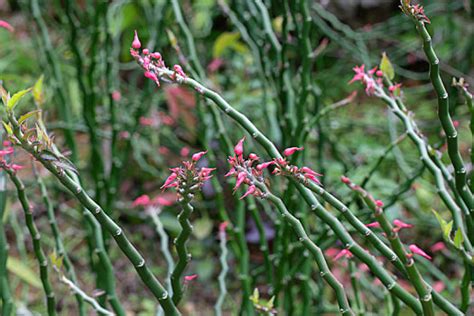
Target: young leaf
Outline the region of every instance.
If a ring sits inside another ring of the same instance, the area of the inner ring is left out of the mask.
[[[28,119],[38,113],[42,111],[40,110],[33,110],[35,111],[31,111],[19,117],[18,122],[20,125]]]
[[[31,88],[23,90],[22,90],[16,93],[8,100],[7,105],[8,110],[13,110],[14,108],[17,104],[27,93],[31,91]]]
[[[7,268],[10,272],[14,274],[27,283],[32,286],[39,289],[42,287],[41,281],[37,275],[37,273],[28,267],[24,262],[17,259],[13,257],[9,256],[7,260]]]
[[[44,76],[42,74],[39,79],[36,82],[33,87],[33,91],[32,92],[35,103],[40,106],[41,105],[44,103],[43,83]]]
[[[3,87],[4,86],[0,85],[0,94],[4,105],[6,106],[10,97],[8,93]]]
[[[50,254],[50,259],[53,266],[54,267],[59,270],[61,269],[63,262],[63,256],[58,256],[56,252],[54,250],[54,252]]]
[[[456,248],[460,249],[461,247],[461,245],[464,240],[462,233],[460,229],[457,229],[454,238],[454,244]]]
[[[379,68],[388,79],[393,80],[393,79],[395,75],[393,66],[385,52],[384,52],[382,56],[382,57]]]
[[[432,210],[438,221],[440,225],[443,232],[444,238],[449,240],[450,238],[452,228],[453,224],[453,221],[447,222],[434,210]]]
[[[213,46],[213,58],[217,58],[221,57],[225,50],[232,49],[238,52],[243,53],[247,52],[247,47],[239,41],[241,35],[237,32],[225,32],[220,34],[216,40]]]
[[[13,135],[13,131],[11,126],[10,123],[6,123],[3,121],[2,121],[4,128],[9,136],[12,136]]]

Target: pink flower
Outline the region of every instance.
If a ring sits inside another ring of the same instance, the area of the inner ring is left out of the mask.
[[[0,156],[3,156],[13,154],[14,150],[13,147],[6,147],[5,149],[1,150],[0,151]]]
[[[410,244],[409,247],[410,251],[427,259],[430,260],[433,258],[427,254],[420,248],[416,245],[414,244]]]
[[[144,55],[148,55],[149,53],[149,49],[145,48],[146,49],[142,49],[144,50],[142,51]]]
[[[183,70],[181,66],[179,65],[174,65],[173,68],[175,72],[176,73],[183,77],[186,77],[186,75]]]
[[[224,177],[228,177],[236,174],[236,170],[233,168],[231,168],[224,176]]]
[[[367,226],[365,227],[376,228],[380,228],[380,226],[379,222],[373,222],[365,225]]]
[[[257,165],[256,168],[256,169],[260,171],[267,168],[271,165],[273,165],[276,163],[273,161],[268,161],[270,162],[265,162]]]
[[[4,140],[6,141],[2,141],[4,142],[2,143],[4,147],[8,147],[11,146],[11,142],[7,140]]]
[[[184,276],[184,280],[186,284],[187,283],[194,280],[198,278],[198,275],[196,274],[191,274],[193,275],[188,275]]]
[[[145,126],[151,126],[155,123],[154,122],[153,118],[141,117],[140,116],[139,121],[140,125]]]
[[[132,207],[141,206],[146,206],[150,204],[150,197],[147,195],[141,195],[133,201],[132,206]]]
[[[254,153],[250,153],[252,154],[249,154],[249,159],[254,160],[258,160],[260,159],[259,156]]]
[[[443,281],[437,281],[435,282],[434,282],[432,286],[433,290],[437,292],[441,292],[445,289],[445,285]]]
[[[177,182],[173,182],[176,180],[177,176],[177,174],[173,172],[165,181],[165,183],[159,188],[162,189],[170,188],[176,186],[177,186]]]
[[[15,164],[13,164],[9,167],[14,171],[18,171],[24,169],[24,166]]]
[[[219,58],[215,58],[208,64],[207,69],[210,73],[213,73],[220,69],[221,67],[224,63],[223,59]]]
[[[301,168],[301,171],[305,173],[311,174],[317,176],[322,176],[322,174],[320,174],[312,170],[311,168],[307,167],[305,167],[305,166]]]
[[[382,77],[383,76],[383,72],[380,70],[379,69],[376,73],[376,74],[378,77]]]
[[[343,257],[344,257],[348,259],[352,258],[353,256],[353,254],[347,249],[342,249],[334,258],[334,260],[337,260]]]
[[[162,155],[168,155],[170,151],[167,147],[163,146],[161,146],[158,148],[158,152]]]
[[[375,200],[375,202],[376,206],[380,208],[384,206],[384,203],[380,200]]]
[[[286,148],[283,152],[284,155],[287,156],[293,155],[296,151],[301,151],[305,148],[303,147],[288,147],[290,148]]]
[[[3,20],[0,20],[0,28],[4,28],[9,31],[13,33],[14,32],[14,28],[7,22]]]
[[[203,151],[196,153],[192,155],[192,160],[196,162],[200,160],[202,157],[203,156],[208,152],[206,151]]]
[[[255,185],[251,185],[247,188],[249,189],[244,193],[245,194],[241,196],[240,199],[242,199],[246,197],[251,194],[254,194],[256,191],[256,187]]]
[[[245,172],[241,172],[237,175],[237,179],[236,184],[234,188],[234,191],[238,189],[243,182],[247,179],[247,174]]]
[[[441,241],[436,243],[430,247],[431,252],[436,252],[441,251],[445,249],[446,249],[446,244],[445,246],[444,242]]]
[[[395,219],[393,222],[393,223],[398,229],[399,230],[403,228],[410,228],[414,226],[410,224],[408,224],[398,219]]]
[[[344,176],[341,176],[341,181],[345,184],[350,184],[351,182],[351,181],[348,177]]]
[[[120,91],[116,90],[112,92],[112,99],[115,101],[120,101],[121,99],[121,95]]]
[[[140,49],[141,47],[141,43],[138,37],[137,31],[135,29],[134,35],[134,39],[132,43],[132,48],[136,49]]]
[[[163,197],[158,195],[150,202],[150,204],[164,206],[170,206],[174,204],[174,202]]]
[[[390,93],[393,97],[393,95],[398,96],[400,94],[400,90],[402,85],[403,84],[399,83],[394,85],[389,86],[388,90],[389,90]]]
[[[226,229],[229,223],[228,221],[223,221],[225,222],[220,223],[219,228],[219,232],[221,232],[221,233],[226,231]]]
[[[149,71],[145,71],[144,76],[154,81],[159,87],[160,85],[160,84],[158,79],[155,73]]]
[[[355,73],[354,77],[349,81],[349,85],[350,84],[356,81],[363,81],[363,80],[365,77],[365,66],[364,64],[360,66],[355,66],[353,69],[353,70]]]
[[[243,144],[245,140],[245,136],[241,139],[240,139],[236,146],[234,148],[234,152],[236,156],[241,157],[242,157],[244,151],[243,148]]]
[[[189,155],[190,151],[188,147],[183,147],[180,151],[180,155],[183,157],[185,157]]]
[[[151,59],[152,58],[159,60],[163,59],[162,58],[161,54],[158,52],[153,52],[155,53],[151,53],[150,57],[151,55]]]
[[[375,67],[369,70],[368,73],[371,75],[375,74],[377,71],[377,66],[375,66]]]
[[[122,139],[128,139],[130,137],[130,133],[127,131],[121,131],[119,134],[119,138]]]

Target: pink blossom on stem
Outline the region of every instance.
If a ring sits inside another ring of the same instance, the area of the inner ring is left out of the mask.
[[[134,39],[132,43],[132,48],[136,49],[140,49],[141,47],[141,43],[138,37],[137,31],[135,29],[134,35]]]
[[[163,59],[162,58],[161,54],[158,52],[153,52],[155,53],[151,53],[150,57],[151,55],[151,59],[152,58],[159,60]]]
[[[276,163],[273,161],[268,161],[270,162],[265,162],[257,165],[256,168],[256,169],[260,171],[267,168],[271,165],[273,165]]]
[[[350,184],[351,182],[349,178],[345,176],[341,176],[341,181],[345,184]]]
[[[436,243],[430,247],[431,252],[438,252],[443,250],[446,249],[446,246],[444,242],[441,241]]]
[[[241,185],[247,178],[247,174],[245,172],[241,172],[237,175],[237,179],[236,184],[234,188],[234,191],[238,189]]]
[[[286,157],[293,155],[295,152],[300,151],[301,151],[305,148],[303,147],[288,147],[290,148],[286,148],[283,152],[283,155],[288,156]]]
[[[13,147],[6,147],[5,149],[1,150],[0,151],[0,156],[3,156],[13,154],[14,150]]]
[[[10,147],[11,146],[11,142],[7,140],[6,140],[2,142],[4,148],[5,147]]]
[[[355,73],[354,77],[349,81],[349,85],[350,84],[357,81],[363,81],[365,77],[365,66],[364,64],[360,66],[355,66],[353,69],[353,70]]]
[[[174,183],[178,184],[177,183],[173,181],[175,181],[177,177],[177,174],[173,172],[165,181],[161,188],[162,189],[171,188],[169,187],[177,186],[172,184]]]
[[[347,249],[342,249],[339,253],[338,252],[334,258],[334,260],[338,260],[343,257],[349,259],[353,257],[353,254]]]
[[[246,197],[251,194],[254,194],[256,191],[256,186],[254,185],[250,185],[247,190],[244,194],[245,195],[243,195],[239,198],[242,199]]]
[[[185,157],[189,155],[190,151],[188,147],[183,147],[180,151],[180,155],[183,157]]]
[[[120,91],[116,90],[112,92],[112,99],[115,101],[120,101],[121,99],[121,95]]]
[[[229,223],[228,221],[225,221],[219,224],[219,232],[221,232],[221,233],[226,231],[227,228]]]
[[[381,70],[377,70],[379,71],[376,71],[376,75],[379,77],[382,77],[383,76],[383,72]]]
[[[186,75],[183,70],[181,66],[179,65],[174,65],[173,68],[175,72],[176,73],[181,76],[184,77],[186,77]]]
[[[427,259],[430,260],[433,258],[426,253],[420,248],[416,245],[414,244],[410,244],[409,247],[410,251]]]
[[[241,138],[235,147],[234,146],[234,151],[235,155],[241,158],[243,154],[244,150],[243,148],[243,144],[245,140],[245,135],[242,139]]]
[[[258,160],[260,159],[259,156],[254,153],[250,153],[249,155],[249,159],[254,160]]]
[[[376,228],[380,228],[380,223],[378,222],[373,222],[365,225],[367,226],[365,227]]]
[[[399,229],[406,228],[410,228],[414,226],[411,224],[406,223],[398,219],[395,219],[393,222],[394,225]]]
[[[133,207],[140,206],[146,206],[150,204],[150,197],[147,195],[141,195],[134,200],[132,204]]]
[[[192,155],[192,160],[196,162],[200,160],[207,152],[208,151],[203,151],[196,153]]]
[[[186,284],[187,283],[194,280],[198,278],[198,275],[196,274],[191,274],[193,275],[188,275],[184,276],[184,280]]]
[[[381,207],[380,208],[384,206],[384,203],[380,200],[375,200],[375,203],[377,207]]]
[[[144,50],[142,51],[144,55],[148,55],[149,53],[149,49],[145,48],[146,49],[142,49]]]
[[[14,171],[18,171],[24,169],[24,166],[16,164],[11,164],[10,168]]]
[[[158,78],[155,73],[149,71],[145,71],[144,76],[154,81],[159,87],[160,85]]]
[[[13,33],[14,32],[14,28],[7,22],[3,20],[0,20],[0,28],[3,28]]]

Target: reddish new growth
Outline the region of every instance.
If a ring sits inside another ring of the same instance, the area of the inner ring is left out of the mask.
[[[355,73],[354,77],[349,81],[349,84],[359,81],[365,85],[365,91],[368,96],[374,95],[380,97],[385,94],[384,90],[383,73],[381,70],[377,70],[377,66],[367,71],[365,69],[365,65],[363,65],[354,67],[353,70]],[[393,97],[397,97],[401,95],[401,84],[397,83],[392,85],[388,87],[389,94]]]
[[[3,149],[0,150],[0,168],[15,173],[20,170],[24,168],[24,166],[19,165],[12,163],[8,163],[7,158],[13,155],[14,151],[14,149],[9,141],[4,141],[3,144]]]
[[[193,155],[191,161],[183,161],[181,166],[169,169],[172,171],[170,176],[166,179],[164,184],[161,187],[161,189],[176,188],[179,196],[183,196],[187,194],[193,193],[201,188],[204,182],[212,177],[211,172],[215,170],[215,168],[208,168],[204,167],[198,168],[197,163],[208,151],[203,151]]]
[[[172,70],[166,67],[161,55],[159,52],[151,52],[146,48],[140,51],[142,46],[137,33],[136,30],[134,34],[134,39],[131,46],[130,51],[131,55],[144,70],[144,76],[153,81],[160,87],[160,79],[169,80],[175,82],[180,82],[186,78],[186,75],[180,65],[174,65]]]
[[[403,0],[402,3],[401,8],[402,10],[406,15],[411,16],[417,20],[423,23],[426,23],[430,24],[431,22],[427,16],[425,15],[424,8],[420,4],[412,5],[410,4],[410,0]]]

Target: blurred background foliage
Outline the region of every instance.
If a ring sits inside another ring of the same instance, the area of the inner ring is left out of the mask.
[[[129,54],[133,31],[137,30],[144,45],[161,53],[168,65],[180,63],[188,74],[188,46],[169,1],[151,0],[80,1],[0,0],[0,18],[14,25],[14,34],[0,29],[0,79],[11,92],[31,86],[43,73],[45,77],[45,120],[61,149],[71,150],[64,132],[70,127],[77,142],[77,165],[93,191],[102,179],[93,179],[97,168],[111,169],[115,153],[119,153],[118,193],[114,197],[112,215],[123,223],[160,276],[165,274],[155,232],[145,213],[131,206],[131,201],[142,194],[157,195],[170,166],[175,166],[187,153],[184,146],[192,153],[209,146],[214,149],[218,164],[223,167],[228,151],[220,147],[212,118],[198,110],[200,99],[184,88],[164,85],[157,89],[153,82],[146,80]],[[345,98],[360,86],[348,85],[354,65],[363,64],[370,68],[379,64],[382,52],[386,52],[395,67],[396,81],[402,83],[407,105],[416,115],[419,126],[434,146],[443,144],[441,128],[438,122],[436,99],[427,76],[428,69],[414,25],[398,10],[398,1],[313,1],[310,8],[313,24],[309,39],[314,50],[314,64],[311,70],[318,105],[310,106],[306,115],[309,119],[322,109]],[[283,139],[284,130],[279,128],[275,101],[260,74],[259,65],[250,47],[217,0],[182,1],[178,2],[195,41],[198,59],[205,68],[208,84],[221,93],[230,104],[247,115],[279,145],[299,145]],[[377,158],[404,132],[398,122],[380,101],[366,97],[361,90],[351,102],[324,115],[310,134],[305,146],[310,152],[304,159],[324,174],[324,186],[347,202],[354,197],[339,181],[340,174],[346,174],[359,183],[373,167]],[[429,234],[431,244],[442,239],[442,233],[430,209],[444,210],[434,191],[431,176],[423,171],[418,155],[412,144],[403,140],[385,158],[374,173],[366,188],[390,206],[390,217],[404,217],[408,212],[417,226],[416,234],[403,238],[422,239]],[[439,1],[422,1],[434,32],[433,40],[440,58],[445,83],[450,83],[452,77],[463,77],[474,86],[474,2],[469,0]],[[208,282],[216,277],[219,269],[215,257],[208,250],[217,251],[216,232],[217,223],[213,188],[208,186],[193,218],[195,231],[189,247],[194,256],[189,270],[199,275],[198,280],[189,285],[186,307],[190,314],[207,315],[215,299],[217,284]],[[10,272],[17,276],[12,278],[12,287],[28,311],[44,312],[31,258],[26,254],[22,239],[22,215],[10,213],[7,235],[11,241]],[[53,190],[67,247],[80,270],[79,277],[86,290],[93,291],[93,275],[87,272],[84,233],[80,227],[81,217],[72,210],[74,204],[56,183],[48,180],[48,184]],[[109,247],[119,282],[128,286],[118,286],[118,294],[131,314],[152,315],[156,307],[114,247]],[[470,140],[468,110],[454,88],[450,88],[452,115],[459,123],[462,153],[467,157]],[[293,79],[301,62],[300,48],[292,37],[300,26],[293,24],[289,26],[286,56]],[[252,274],[259,275],[262,271],[262,259],[259,253],[255,225],[248,219],[246,238],[251,250]],[[284,1],[263,1],[268,6],[273,30],[280,40],[283,36]],[[174,237],[179,229],[175,216],[177,208],[165,207],[160,216],[168,232]],[[230,298],[225,309],[231,312],[238,309],[239,276],[234,273],[229,284]],[[90,123],[95,131],[103,166],[91,157]],[[245,18],[251,18],[251,12],[246,1],[224,1]],[[222,117],[226,131],[234,141],[242,137],[242,133],[227,117]],[[72,297],[58,295],[64,314],[75,306]],[[441,279],[456,275],[447,261],[436,263],[442,267]],[[43,206],[38,203],[38,219],[41,226],[47,227]],[[359,214],[363,220],[369,220],[370,213],[361,207]],[[46,232],[43,236],[48,247],[52,247],[53,240]],[[31,103],[23,102],[19,112],[30,110]],[[117,133],[116,148],[111,150],[113,132]],[[77,65],[74,49],[79,49],[81,65]],[[64,121],[64,111],[70,111],[70,123]],[[110,106],[115,108],[115,118],[112,126]],[[264,47],[269,43],[261,39],[256,45]],[[264,61],[275,57],[270,54],[261,56]],[[331,245],[329,241],[321,243],[323,248]],[[163,197],[173,201],[173,193]],[[229,212],[232,217],[232,203],[228,203]],[[409,179],[420,174],[414,182]]]

